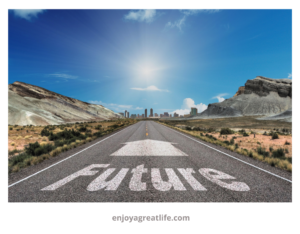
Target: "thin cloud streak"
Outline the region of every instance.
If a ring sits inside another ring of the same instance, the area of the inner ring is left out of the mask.
[[[48,74],[48,76],[60,78],[71,79],[76,79],[79,77],[77,76],[71,75],[63,73],[56,73],[52,74]]]
[[[147,91],[156,91],[169,92],[169,90],[164,89],[160,89],[153,85],[151,86],[146,87],[148,88],[131,88],[132,90]]]
[[[156,10],[139,10],[137,11],[131,11],[126,15],[124,17],[125,19],[130,20],[136,21],[149,23],[153,21],[156,15]]]
[[[38,9],[15,9],[17,10],[13,10],[15,16],[25,19],[29,21],[33,18],[36,18],[38,14],[40,14],[44,12],[46,10]]]

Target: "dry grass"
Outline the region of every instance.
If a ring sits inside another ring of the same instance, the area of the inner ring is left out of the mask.
[[[9,134],[8,138],[9,142],[8,144],[9,152],[13,150],[23,153],[25,146],[31,143],[38,142],[41,146],[45,145],[50,144],[54,145],[54,142],[48,140],[48,137],[45,136],[41,137],[41,131],[45,128],[41,126],[25,126],[21,128],[9,127]],[[13,153],[8,155],[15,161],[9,161],[9,172],[16,172],[20,170],[20,168],[26,167],[31,165],[35,165],[43,161],[52,157],[55,157],[61,153],[66,151],[77,147],[93,140],[97,138],[97,136],[91,136],[93,137],[88,137],[84,140],[77,140],[67,145],[66,144],[61,147],[57,147],[48,154],[44,154],[36,157],[28,155],[24,158],[21,154],[16,156],[17,160],[22,160],[20,161],[16,161]],[[56,133],[65,130],[78,130],[81,126],[85,126],[90,131],[86,132],[82,132],[83,135],[87,134],[92,134],[96,132],[101,132],[100,136],[107,134],[126,126],[136,123],[136,120],[124,120],[121,122],[118,120],[110,122],[87,123],[73,124],[71,125],[51,126],[51,132]],[[107,128],[112,125],[120,126],[116,128]],[[102,125],[103,127],[95,129],[97,125]],[[13,162],[18,162],[15,166]],[[126,123],[121,126],[122,122]],[[29,132],[32,135],[28,135]]]
[[[166,120],[160,119],[160,122],[163,122],[168,124],[169,125],[174,126],[178,124],[182,125],[202,127],[203,128],[232,128],[255,129],[261,129],[270,130],[275,128],[279,128],[292,129],[292,123],[288,122],[268,120],[258,120],[256,119],[260,116],[247,116],[243,117],[225,118],[208,119],[188,120],[190,121],[184,120]]]
[[[286,159],[282,159],[269,157],[265,157],[259,154],[253,150],[248,150],[240,148],[241,147],[237,148],[236,149],[234,145],[228,145],[224,143],[223,139],[226,140],[223,138],[217,138],[217,140],[214,140],[210,138],[205,136],[205,135],[201,136],[199,132],[193,131],[184,130],[167,124],[166,123],[158,122],[159,123],[177,130],[183,132],[201,139],[207,142],[218,145],[237,153],[250,157],[252,157],[257,160],[265,162],[271,165],[282,169],[291,172],[292,170],[292,164],[288,161]],[[252,142],[251,139],[250,142]]]

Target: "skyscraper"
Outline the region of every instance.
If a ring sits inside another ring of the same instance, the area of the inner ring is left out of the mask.
[[[197,108],[192,107],[191,109],[191,113],[189,114],[193,115],[197,115]]]
[[[127,110],[125,110],[125,118],[127,118]]]
[[[145,109],[145,118],[147,118],[147,109]]]
[[[151,107],[150,112],[150,116],[148,117],[153,117],[153,109]]]

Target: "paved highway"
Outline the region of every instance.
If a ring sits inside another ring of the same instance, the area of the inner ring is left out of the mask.
[[[9,176],[9,202],[292,202],[292,182],[291,174],[266,164],[205,142],[152,121],[141,121],[122,130],[57,156],[38,165],[29,167]]]

